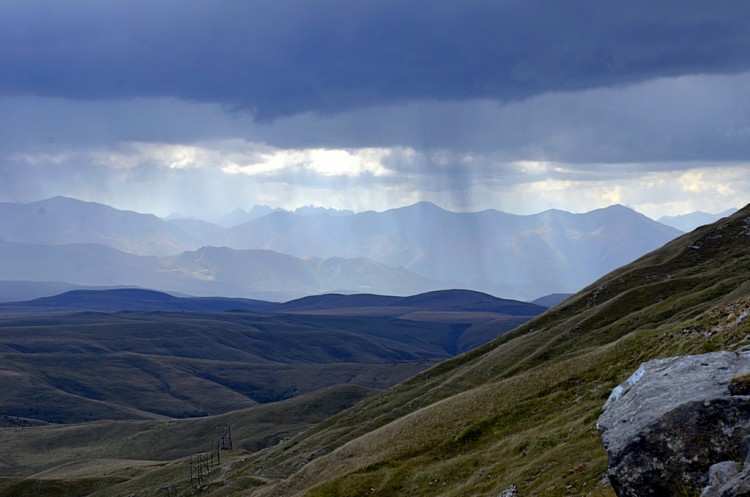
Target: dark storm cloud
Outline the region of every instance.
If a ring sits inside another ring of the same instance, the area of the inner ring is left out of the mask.
[[[528,160],[600,165],[626,163],[629,170],[636,169],[635,163],[646,162],[652,169],[659,162],[696,161],[744,161],[750,154],[750,72],[734,76],[689,76],[677,78],[664,78],[616,89],[607,88],[565,93],[551,93],[504,105],[491,100],[475,100],[463,102],[411,102],[407,104],[376,107],[327,116],[297,115],[252,128],[254,138],[282,148],[323,146],[339,148],[407,146],[419,151],[448,150],[458,157],[468,155],[492,155],[497,162]],[[431,166],[424,171],[445,172]],[[477,173],[476,168],[467,168],[467,172]]]
[[[6,0],[0,7],[0,93],[84,99],[170,97],[199,102],[216,102],[231,108],[253,111],[261,119],[311,111],[322,114],[416,100],[521,99],[543,93],[622,85],[663,76],[741,72],[750,69],[750,3],[744,0],[709,2],[698,0],[668,1],[533,0],[501,1],[479,0],[316,0],[106,1]]]

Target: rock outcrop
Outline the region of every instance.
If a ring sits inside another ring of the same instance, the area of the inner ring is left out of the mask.
[[[651,361],[643,364],[629,379],[613,390],[597,423],[609,460],[608,478],[619,497],[631,497],[693,495],[703,492],[704,496],[744,495],[740,489],[750,477],[743,469],[742,464],[750,439],[750,395],[739,394],[750,370],[750,353],[717,352],[698,356],[684,356]],[[733,485],[737,493],[725,493]]]

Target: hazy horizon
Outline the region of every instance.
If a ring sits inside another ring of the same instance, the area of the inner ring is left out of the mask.
[[[164,220],[179,219],[192,219],[215,223],[223,218],[227,218],[239,211],[249,215],[253,210],[258,209],[272,211],[282,211],[290,213],[307,215],[304,211],[325,211],[342,215],[358,214],[368,212],[374,212],[378,213],[410,207],[422,203],[428,203],[434,205],[440,209],[450,212],[471,214],[486,211],[495,211],[518,216],[533,216],[549,211],[559,210],[573,214],[582,214],[619,205],[628,208],[657,222],[662,218],[679,218],[696,214],[714,216],[737,210],[743,206],[729,206],[717,212],[708,212],[700,210],[681,213],[669,216],[652,217],[640,211],[634,206],[617,203],[610,204],[581,211],[574,211],[552,207],[538,211],[522,213],[490,207],[477,210],[454,210],[443,206],[431,200],[420,200],[407,204],[379,209],[354,210],[350,209],[339,209],[323,205],[307,204],[289,208],[264,204],[252,204],[248,206],[238,206],[211,216],[198,213],[191,215],[178,212],[172,212],[165,215],[157,212],[132,209],[94,200],[90,200],[64,195],[55,195],[55,196],[10,203],[30,204],[52,200],[57,197],[66,198],[83,202],[90,202],[102,204],[123,211],[130,211],[142,214],[152,214]]]

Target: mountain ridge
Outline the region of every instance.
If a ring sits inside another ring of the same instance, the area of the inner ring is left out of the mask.
[[[59,197],[29,204],[0,204],[0,235],[5,242],[66,247],[73,242],[109,246],[127,254],[167,258],[153,264],[199,264],[200,253],[217,252],[219,247],[241,250],[268,250],[298,258],[314,258],[322,261],[312,272],[319,275],[320,283],[314,286],[309,271],[290,258],[288,266],[300,269],[293,286],[296,295],[338,291],[345,293],[372,291],[404,295],[430,289],[463,287],[525,301],[552,293],[572,293],[616,267],[629,262],[679,235],[679,231],[658,223],[626,207],[616,205],[580,214],[554,210],[521,216],[490,209],[473,213],[448,211],[427,201],[382,212],[371,211],[341,215],[315,209],[305,215],[278,210],[230,229],[197,220],[162,220],[152,215],[122,211],[100,204]],[[216,277],[211,281],[210,268],[201,266],[196,272],[183,272],[183,276],[201,277],[200,271],[207,273],[202,285],[211,287],[209,293],[258,298],[259,294],[236,294],[241,286],[228,280],[222,290]],[[28,279],[58,280],[78,284],[133,285],[183,291],[188,290],[115,278],[101,283],[48,276]],[[399,289],[385,285],[396,283],[399,277],[412,282]],[[178,275],[168,270],[161,273],[168,280]],[[264,297],[280,290],[267,288]],[[231,259],[236,260],[236,254],[224,252]],[[20,277],[0,276],[4,279],[25,279]],[[97,264],[99,255],[91,258]],[[231,279],[231,271],[223,274]]]
[[[335,258],[325,261],[310,258],[304,259],[266,250],[235,250],[224,247],[206,247],[174,256],[161,257],[132,255],[101,244],[27,245],[10,242],[0,242],[0,281],[56,281],[85,286],[131,286],[199,296],[220,296],[253,298],[263,300],[278,301],[344,289],[350,291],[374,291],[378,293],[390,294],[402,292],[415,293],[434,288],[438,284],[404,269],[392,268],[364,258],[352,259]]]
[[[104,204],[83,201],[67,197],[59,196],[25,204],[4,202],[0,204],[0,232],[3,241],[31,244],[41,244],[56,245],[76,243],[97,243],[111,246],[120,250],[138,255],[167,255],[181,252],[198,247],[196,241],[181,230],[152,214],[143,214],[132,211],[120,210]]]
[[[689,232],[701,226],[713,223],[720,219],[731,215],[739,209],[731,208],[719,213],[713,214],[700,211],[674,216],[663,216],[658,219],[659,222],[668,225],[685,232]]]
[[[294,255],[337,256],[349,257],[357,255],[381,261],[389,265],[408,269],[418,274],[499,295],[527,299],[551,293],[570,293],[616,267],[629,262],[679,235],[679,231],[656,222],[628,208],[614,206],[581,214],[550,211],[525,217],[490,210],[477,213],[454,213],[429,203],[418,204],[381,213],[367,212],[341,217],[320,215],[300,218],[288,213],[279,212],[230,229],[225,244],[229,246],[255,246]],[[317,237],[315,233],[328,233],[327,237]]]

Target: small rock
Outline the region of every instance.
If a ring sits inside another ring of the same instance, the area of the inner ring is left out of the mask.
[[[498,495],[498,497],[517,497],[518,495],[517,488],[515,484],[511,484],[511,485]]]
[[[711,466],[708,473],[708,484],[700,495],[700,497],[720,497],[720,489],[740,472],[740,467],[739,463],[732,461],[722,461]]]

